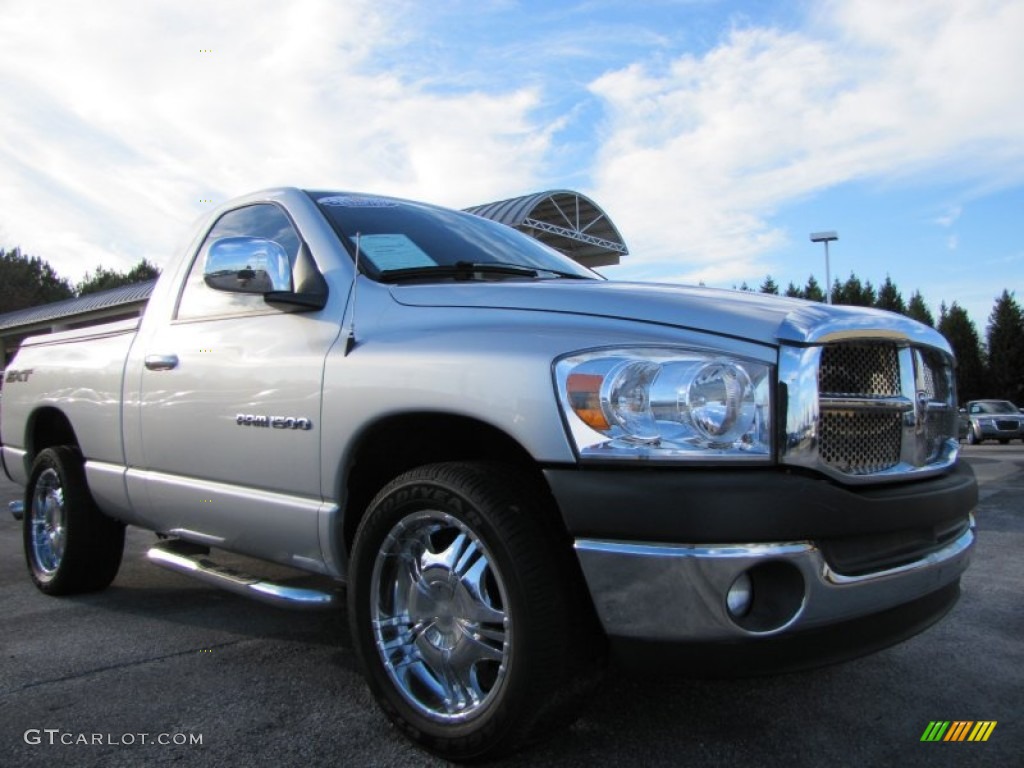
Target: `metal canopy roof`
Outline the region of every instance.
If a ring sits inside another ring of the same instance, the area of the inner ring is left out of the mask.
[[[0,316],[0,331],[14,328],[18,329],[43,324],[49,324],[66,318],[70,318],[89,313],[148,301],[156,280],[126,285],[52,303],[13,311]]]
[[[567,255],[588,268],[618,264],[621,256],[629,253],[620,234],[610,219],[598,205],[580,193],[568,190],[550,190],[521,197],[470,207],[466,211],[510,226],[526,233]]]

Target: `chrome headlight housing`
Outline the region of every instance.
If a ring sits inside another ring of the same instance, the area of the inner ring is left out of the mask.
[[[596,350],[576,353],[556,360],[554,368],[557,392],[562,412],[579,456],[584,459],[745,460],[770,461],[772,456],[771,401],[773,367],[765,363],[705,350],[640,348]]]

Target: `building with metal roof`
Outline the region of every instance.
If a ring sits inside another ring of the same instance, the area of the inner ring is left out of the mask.
[[[526,233],[590,268],[618,264],[621,257],[628,254],[628,250],[619,232],[607,214],[593,201],[580,193],[568,190],[550,190],[529,195],[467,208],[467,212],[495,220]]]
[[[54,332],[140,316],[150,296],[156,281],[150,280],[93,293],[48,304],[18,310],[0,315],[0,362],[5,366],[23,339],[29,336]]]

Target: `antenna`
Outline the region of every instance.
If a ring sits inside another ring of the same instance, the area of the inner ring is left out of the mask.
[[[346,340],[345,351],[345,357],[349,354],[356,345],[355,328],[355,319],[358,279],[360,272],[361,233],[357,232],[355,236],[355,246],[354,273],[351,292],[351,310],[348,335]]]

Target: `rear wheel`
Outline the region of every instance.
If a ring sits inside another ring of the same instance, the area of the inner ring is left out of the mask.
[[[435,464],[404,473],[377,495],[355,535],[349,595],[351,631],[370,686],[380,706],[406,735],[422,746],[451,760],[478,759],[508,753],[547,728],[573,720],[578,696],[598,679],[602,661],[600,635],[565,533],[552,525],[554,511],[539,484],[526,474],[497,464]]]
[[[109,585],[116,575],[121,561],[124,543],[124,525],[102,514],[96,506],[88,490],[81,456],[75,449],[61,446],[44,449],[35,460],[26,490],[23,526],[23,541],[29,573],[36,586],[46,594],[63,595],[101,590]]]

